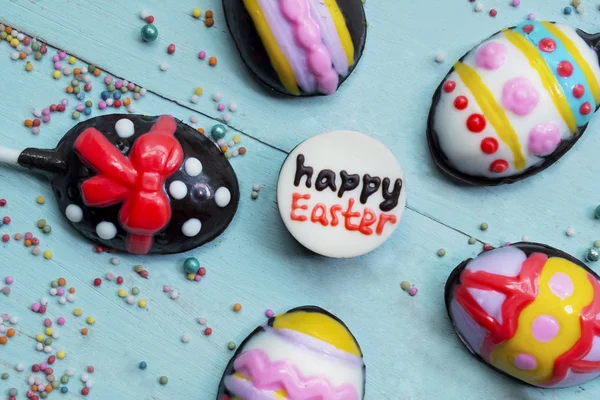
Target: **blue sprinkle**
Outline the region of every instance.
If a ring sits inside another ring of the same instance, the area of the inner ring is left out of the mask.
[[[92,111],[91,108],[85,108],[84,110],[84,114],[87,116],[91,115]]]
[[[139,363],[139,368],[143,370],[145,370],[147,367],[147,363],[144,361],[143,361]]]
[[[108,100],[106,99],[110,98],[110,93],[108,91],[103,91],[101,94],[101,98],[104,100]]]
[[[81,100],[85,99],[85,95],[84,92],[80,92],[77,96],[78,99]]]
[[[570,15],[572,12],[572,8],[570,6],[566,6],[568,7],[565,7],[563,11],[565,15]]]
[[[68,392],[68,388],[66,386],[62,386],[61,388],[61,392],[63,393],[67,393]]]
[[[116,100],[119,100],[121,97],[121,92],[117,91],[116,90],[113,94],[113,98]]]

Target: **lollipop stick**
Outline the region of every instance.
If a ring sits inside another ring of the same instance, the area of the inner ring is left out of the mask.
[[[21,151],[16,150],[0,146],[0,163],[6,163],[17,164],[18,162],[19,155],[21,154]]]

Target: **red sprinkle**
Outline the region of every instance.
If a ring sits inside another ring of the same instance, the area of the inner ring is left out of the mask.
[[[57,104],[56,110],[59,112],[64,112],[66,108],[65,105],[61,104],[59,104],[58,106]]]
[[[176,49],[175,44],[170,44],[167,49],[168,54],[172,54],[174,53]]]
[[[11,220],[11,218],[7,216],[5,216],[2,221],[4,225],[5,224],[10,224]]]
[[[582,104],[580,108],[580,111],[582,115],[589,115],[592,110],[590,103],[586,102]]]
[[[208,336],[212,334],[212,328],[208,328],[208,327],[204,330],[204,334],[207,336]]]
[[[56,361],[56,357],[53,355],[49,357],[47,361],[47,363],[51,365],[52,364]]]
[[[443,86],[443,90],[447,93],[449,93],[453,91],[455,89],[456,85],[455,81],[449,80],[450,81],[446,81]]]
[[[88,366],[87,368],[87,372],[89,373],[93,373],[95,369],[94,368],[93,366]]]
[[[539,42],[538,47],[541,51],[549,53],[555,51],[556,47],[556,41],[551,38],[544,38]]]
[[[92,90],[92,85],[90,83],[86,83],[84,86],[84,91],[89,92]]]
[[[558,66],[557,70],[558,74],[562,77],[569,77],[571,76],[573,72],[573,68],[572,64],[568,61],[561,61]]]
[[[490,169],[489,167],[490,172],[496,173],[500,173],[505,172],[508,168],[509,165],[507,161],[502,159],[500,159],[493,161],[490,165]]]
[[[480,114],[471,114],[467,120],[467,127],[471,132],[475,133],[479,133],[483,131],[485,129],[486,125],[486,121],[484,116]]]
[[[39,239],[37,237],[33,237],[31,240],[31,243],[34,245],[38,245],[39,243]]]
[[[573,91],[572,91],[575,98],[581,98],[585,93],[585,89],[583,85],[579,84],[578,84],[573,87]]]
[[[33,364],[31,368],[32,372],[39,372],[40,370],[40,366],[37,364]]]
[[[34,119],[33,122],[33,127],[37,127],[40,126],[41,122],[39,119]]]
[[[0,199],[0,206],[2,207],[6,206],[7,202],[7,200],[5,199]]]
[[[104,252],[104,248],[103,247],[98,245],[98,246],[95,247],[95,251],[96,253],[100,253]]]
[[[455,108],[459,110],[464,110],[468,105],[468,101],[467,97],[463,96],[459,96],[455,98],[454,103]]]
[[[486,251],[491,250],[493,248],[491,244],[487,243],[486,242],[483,246],[483,250]]]
[[[47,376],[52,374],[53,373],[53,369],[49,367],[47,367],[44,371],[44,372]]]
[[[144,278],[148,278],[149,274],[147,270],[144,270],[140,272],[140,275]]]
[[[489,15],[492,17],[496,17],[497,15],[497,11],[496,9],[492,9],[489,11]]]
[[[31,40],[29,37],[25,37],[23,40],[23,44],[26,46],[28,46],[30,44]]]
[[[2,237],[2,241],[4,242],[8,242],[10,240],[10,236],[8,234],[4,234]]]
[[[49,108],[51,112],[55,112],[57,109],[57,105],[55,104],[51,104]]]
[[[99,278],[95,278],[93,282],[94,286],[100,286],[102,282],[103,281]]]
[[[199,274],[197,275],[204,276],[206,273],[206,268],[204,267],[200,267],[197,273]]]
[[[490,137],[488,137],[483,140],[482,141],[480,147],[482,151],[486,154],[491,154],[495,153],[498,149],[499,145],[498,141],[494,138]]]
[[[122,276],[118,276],[116,280],[116,283],[120,285],[124,282],[124,278]]]
[[[85,396],[87,396],[89,393],[89,388],[85,387],[81,390],[81,394]]]
[[[119,100],[115,100],[113,104],[115,108],[120,108],[121,106],[121,101]]]
[[[148,24],[152,24],[155,20],[155,18],[151,15],[147,17],[146,21]]]
[[[46,306],[42,306],[44,305],[40,306],[40,308],[38,312],[41,314],[45,314],[46,310]]]

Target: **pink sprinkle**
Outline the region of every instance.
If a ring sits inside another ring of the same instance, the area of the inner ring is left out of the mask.
[[[45,318],[47,319],[44,319],[44,326],[46,327],[50,327],[52,326],[52,322],[49,318]]]
[[[98,107],[100,110],[104,110],[107,106],[106,102],[103,100],[102,100],[98,103]]]
[[[59,61],[59,57],[58,55],[54,55],[52,59],[54,61],[52,62],[57,62]]]
[[[124,279],[122,276],[118,276],[116,281],[119,285],[123,283]]]
[[[57,71],[58,70],[62,68],[62,64],[58,61],[54,62],[54,67]]]
[[[225,105],[222,103],[221,102],[218,106],[218,111],[223,111],[225,109]]]
[[[202,60],[205,59],[206,55],[206,52],[204,51],[200,51],[198,55],[198,58]]]
[[[34,394],[33,391],[29,390],[26,393],[26,397],[28,398],[32,398]]]
[[[411,287],[408,292],[409,295],[411,296],[415,296],[417,294],[418,290],[416,287]]]
[[[43,371],[46,370],[47,366],[48,367],[46,363],[44,362],[43,361],[40,365],[40,369]]]
[[[167,293],[171,291],[171,287],[167,285],[163,285],[163,292]]]
[[[198,282],[202,280],[202,277],[200,275],[196,275],[194,279],[197,283]]]
[[[45,116],[49,115],[50,114],[50,110],[49,108],[45,108],[42,110],[42,114]]]
[[[66,105],[70,104],[69,103],[68,99],[64,98],[65,99],[62,99],[61,103],[66,106]]]
[[[76,106],[76,110],[80,112],[83,112],[85,107],[84,104],[79,104]]]
[[[266,317],[271,318],[275,315],[273,311],[271,309],[267,309],[265,313]]]
[[[514,7],[518,7],[520,4],[520,0],[513,0],[512,2],[512,6]]]
[[[57,324],[60,325],[64,325],[66,321],[64,317],[59,317],[57,320]]]
[[[504,246],[510,246],[511,244],[511,242],[505,242]]]
[[[14,236],[14,239],[18,241],[22,239],[22,235],[20,233],[16,233]]]
[[[51,118],[49,115],[44,115],[42,119],[43,122],[46,123],[50,122]]]
[[[5,278],[5,282],[7,285],[11,285],[14,281],[13,277],[9,276]]]
[[[115,276],[111,273],[107,273],[106,275],[106,279],[109,281],[113,281],[112,280],[114,277]]]
[[[533,13],[529,13],[528,16],[528,20],[535,20],[535,14]]]
[[[66,58],[66,53],[61,51],[59,54],[59,58],[62,60]]]
[[[104,79],[104,83],[107,85],[111,84],[113,82],[113,78],[111,76],[107,75]]]
[[[32,311],[37,312],[40,310],[40,306],[42,306],[37,302],[35,303],[33,303],[31,307]]]
[[[65,291],[64,288],[60,287],[57,290],[57,295],[60,296],[64,295]]]
[[[115,87],[116,89],[120,89],[121,88],[123,84],[122,80],[117,80],[115,83]]]
[[[3,314],[2,315],[2,320],[8,321],[9,317],[9,314],[5,313]]]
[[[130,91],[135,89],[135,84],[131,82],[127,85],[128,90],[130,90]]]
[[[33,236],[31,232],[26,232],[24,236],[24,237],[26,240],[30,240],[34,237]]]

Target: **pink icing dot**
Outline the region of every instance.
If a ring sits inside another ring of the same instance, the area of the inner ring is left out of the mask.
[[[552,293],[563,300],[569,297],[573,294],[574,290],[574,285],[571,278],[566,274],[562,272],[558,272],[553,274],[549,281],[549,287]]]
[[[540,342],[546,343],[554,339],[559,332],[560,328],[559,324],[555,318],[549,315],[539,315],[534,321],[532,325],[532,334],[535,339]]]
[[[524,116],[530,113],[536,106],[539,100],[539,94],[531,82],[527,78],[519,77],[510,80],[506,82],[503,88],[502,103],[504,107],[512,111],[517,115]]]
[[[541,156],[545,156],[554,152],[560,143],[561,139],[558,126],[553,123],[537,124],[530,132],[528,139],[528,148],[531,154]]]
[[[519,353],[514,359],[514,365],[518,368],[522,370],[526,370],[527,371],[535,369],[537,365],[537,361],[536,360],[532,355],[524,353]]]
[[[501,67],[504,63],[507,57],[507,49],[505,45],[499,42],[491,41],[479,47],[476,53],[475,62],[477,66],[489,70],[495,70]]]

